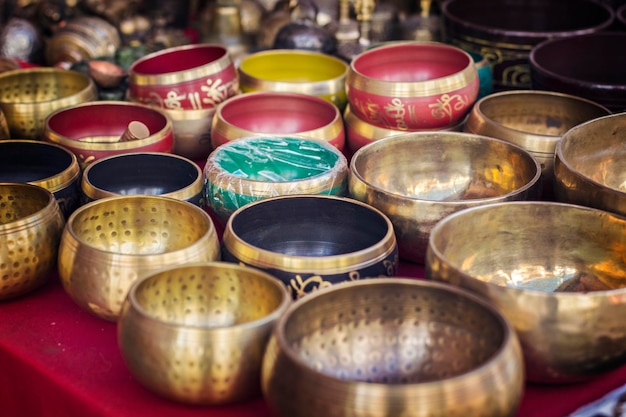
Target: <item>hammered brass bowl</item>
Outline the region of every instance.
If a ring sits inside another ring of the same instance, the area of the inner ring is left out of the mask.
[[[502,417],[515,415],[524,387],[522,355],[517,337],[510,325],[495,308],[467,291],[434,282],[403,278],[381,278],[341,284],[325,289],[293,303],[279,319],[269,342],[262,369],[262,388],[268,404],[277,417],[414,416],[426,417],[457,416],[479,416]]]
[[[224,224],[235,210],[251,202],[282,195],[312,194],[344,196],[347,190],[348,164],[347,159],[338,149],[323,141],[315,141],[302,138],[253,136],[232,141],[220,146],[212,152],[206,162],[204,169],[206,181],[206,204]]]
[[[58,266],[60,279],[65,290],[78,306],[103,319],[116,322],[129,289],[134,282],[159,269],[191,262],[215,261],[220,257],[217,233],[211,218],[204,210],[188,202],[161,196],[135,195],[103,198],[86,204],[77,209],[69,218],[61,239]]]
[[[427,278],[470,290],[485,298],[503,313],[516,330],[524,352],[527,379],[532,382],[549,383],[565,383],[585,380],[626,364],[626,323],[623,319],[626,309],[626,219],[604,211],[580,206],[551,202],[507,202],[468,209],[445,218],[432,229],[425,268]]]
[[[222,256],[223,260],[261,269],[277,277],[290,289],[293,298],[302,298],[313,292],[336,283],[374,277],[394,276],[398,266],[397,244],[392,224],[386,216],[378,210],[361,202],[343,197],[323,195],[290,195],[269,198],[250,203],[236,210],[227,221],[222,240]]]
[[[0,73],[0,107],[7,121],[11,138],[40,140],[44,129],[45,121],[48,115],[60,109],[86,102],[98,100],[97,89],[92,79],[87,75],[77,71],[54,68],[30,68],[10,71]]]
[[[583,205],[612,212],[626,217],[626,112],[598,118],[579,125],[566,132],[556,147],[555,160],[555,182],[554,189],[555,197],[558,201]]]
[[[554,156],[557,143],[570,128],[590,120],[611,114],[610,110],[599,104],[583,98],[557,92],[533,90],[511,90],[488,95],[476,102],[464,126],[464,131],[497,138],[513,143],[526,149],[538,159],[541,164],[545,191],[551,194],[554,177]]]
[[[26,182],[43,187],[52,192],[56,199],[62,212],[66,218],[80,205],[80,187],[81,169],[76,156],[69,150],[61,146],[43,141],[13,139],[9,140],[0,140],[0,182]]]
[[[44,285],[49,279],[57,264],[57,253],[64,224],[64,219],[56,200],[50,191],[37,185],[23,183],[4,182],[0,184],[0,301],[12,299],[26,294]]]
[[[290,92],[318,96],[334,104],[342,111],[347,102],[345,87],[346,78],[348,71],[348,64],[337,57],[319,52],[306,50],[296,50],[275,49],[252,53],[241,60],[238,70],[241,92],[246,93],[258,91]]]
[[[118,321],[118,342],[124,361],[131,373],[143,386],[164,397],[183,403],[201,405],[214,405],[244,401],[260,396],[260,372],[266,345],[275,322],[291,302],[291,298],[283,284],[272,276],[259,270],[225,262],[208,262],[174,266],[154,273],[135,283],[130,289]]]
[[[388,216],[393,224],[398,241],[401,259],[423,264],[431,229],[442,219],[451,214],[466,208],[505,201],[536,199],[541,191],[541,170],[539,162],[526,150],[508,142],[489,137],[459,132],[413,132],[381,139],[358,150],[351,159],[349,179],[349,196],[379,209]]]

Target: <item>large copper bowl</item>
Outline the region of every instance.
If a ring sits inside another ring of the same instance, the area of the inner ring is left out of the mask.
[[[431,232],[426,267],[427,278],[471,290],[488,300],[499,309],[515,329],[521,342],[528,381],[544,383],[565,383],[585,380],[626,364],[626,324],[623,319],[626,309],[626,272],[624,255],[626,246],[626,219],[604,211],[580,206],[551,202],[506,202],[467,209],[443,219]]]

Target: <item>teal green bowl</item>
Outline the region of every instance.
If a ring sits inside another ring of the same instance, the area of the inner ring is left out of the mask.
[[[493,73],[492,68],[486,56],[480,53],[473,51],[465,50],[472,58],[474,62],[478,74],[479,80],[479,88],[478,99],[490,94],[493,92]]]

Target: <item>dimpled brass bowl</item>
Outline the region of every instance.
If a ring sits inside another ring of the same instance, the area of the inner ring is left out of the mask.
[[[99,199],[78,208],[69,218],[61,239],[59,251],[59,273],[64,289],[81,308],[101,318],[112,321],[116,321],[129,288],[137,280],[159,269],[190,262],[214,261],[219,259],[219,242],[213,222],[204,210],[188,202],[160,196],[134,195]]]
[[[379,209],[389,217],[393,224],[398,241],[401,258],[423,264],[430,232],[435,224],[448,215],[470,207],[506,201],[535,199],[539,194],[541,170],[539,162],[527,151],[515,145],[495,138],[459,132],[413,132],[381,139],[358,150],[352,157],[349,178],[349,196]]]
[[[279,319],[269,342],[262,369],[262,385],[265,398],[277,417],[414,416],[426,417],[457,416],[514,416],[522,395],[524,375],[521,350],[515,332],[497,310],[469,292],[450,286],[422,280],[395,278],[381,278],[341,284],[323,290],[295,302]]]
[[[9,71],[0,73],[0,106],[6,118],[12,138],[40,140],[44,129],[45,121],[48,115],[60,109],[97,99],[97,89],[92,79],[86,75],[77,71],[54,68],[32,68]]]
[[[260,374],[263,355],[274,324],[291,302],[291,298],[283,284],[270,275],[259,270],[230,263],[212,262],[175,266],[157,272],[135,283],[130,289],[118,321],[118,343],[125,362],[132,375],[143,385],[157,394],[183,403],[209,405],[230,403],[247,400],[260,395]]]
[[[56,200],[50,191],[37,185],[22,183],[2,182],[0,186],[0,301],[14,298],[28,293],[45,284],[56,267],[58,249],[64,224],[64,219]]]
[[[611,114],[607,108],[599,104],[583,98],[566,94],[548,91],[522,90],[513,90],[492,94],[476,102],[464,126],[466,132],[489,136],[508,141],[526,149],[538,159],[542,166],[542,173],[546,191],[551,193],[554,176],[554,156],[557,143],[570,128],[593,119]]]
[[[626,324],[623,319],[626,307],[626,219],[601,210],[553,202],[507,202],[468,209],[444,218],[431,232],[425,273],[428,278],[472,290],[487,299],[502,312],[517,331],[524,353],[528,381],[547,383],[561,383],[585,380],[626,363]]]
[[[565,133],[556,148],[555,159],[555,185],[554,190],[556,199],[562,202],[578,204],[613,212],[626,217],[626,112],[598,118],[576,126]]]

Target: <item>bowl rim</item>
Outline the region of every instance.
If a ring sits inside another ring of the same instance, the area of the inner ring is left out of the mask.
[[[394,200],[400,200],[427,203],[433,205],[458,206],[466,206],[491,204],[496,203],[505,198],[511,197],[525,192],[533,188],[539,183],[542,173],[541,165],[536,156],[524,148],[516,144],[500,139],[493,137],[464,132],[434,131],[424,131],[420,132],[408,132],[396,135],[389,136],[370,143],[357,150],[353,155],[350,164],[350,171],[349,176],[351,181],[356,180],[364,184],[376,192]],[[492,197],[488,197],[462,200],[430,200],[413,196],[408,196],[379,187],[366,180],[356,167],[358,160],[363,154],[393,141],[401,141],[412,136],[418,136],[412,140],[442,140],[451,135],[464,137],[476,140],[498,143],[504,146],[515,150],[526,157],[535,164],[535,174],[532,179],[522,186],[510,192]]]
[[[355,385],[367,391],[372,390],[379,390],[383,386],[386,390],[397,391],[403,391],[409,387],[420,386],[426,388],[439,386],[442,381],[457,382],[472,373],[484,374],[488,372],[488,365],[502,358],[506,352],[505,349],[512,345],[519,351],[519,341],[514,329],[501,312],[485,300],[465,289],[429,280],[418,280],[407,277],[398,276],[363,279],[355,281],[340,282],[328,287],[320,289],[294,301],[278,319],[274,328],[273,335],[280,350],[285,355],[302,370],[309,374],[315,375],[316,379],[321,382],[335,382]],[[477,304],[498,321],[501,325],[503,332],[502,342],[489,358],[480,365],[462,373],[451,377],[430,381],[407,384],[389,384],[377,382],[369,382],[354,380],[343,380],[317,370],[300,359],[286,340],[284,329],[289,319],[301,306],[332,293],[344,291],[365,286],[377,286],[380,285],[390,285],[423,287],[457,295],[472,303]]]

